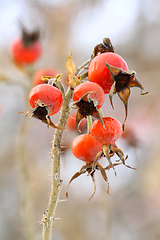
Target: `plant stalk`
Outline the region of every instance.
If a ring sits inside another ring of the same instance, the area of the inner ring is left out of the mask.
[[[62,130],[56,129],[55,132],[52,143],[51,154],[52,152],[52,166],[53,172],[52,179],[51,194],[49,200],[48,207],[46,211],[43,215],[42,224],[43,222],[43,240],[51,240],[52,226],[53,221],[55,218],[55,213],[58,202],[61,189],[62,182],[60,178],[60,159],[61,143],[62,135],[64,130]],[[65,96],[62,107],[61,111],[61,115],[58,124],[59,127],[64,128],[65,126],[70,113],[69,103],[72,98],[73,89],[69,87]]]
[[[52,232],[52,227],[53,221],[55,218],[55,213],[57,205],[58,205],[61,188],[62,184],[62,180],[60,178],[60,157],[61,145],[62,135],[64,130],[56,129],[55,132],[52,143],[51,154],[52,152],[52,170],[53,168],[52,174],[53,172],[52,177],[51,194],[49,199],[48,206],[46,211],[43,215],[42,221],[43,227],[43,233],[42,231],[43,240],[51,240]],[[60,118],[57,126],[64,129],[68,118],[70,113],[70,107],[69,105],[72,98],[73,92],[74,89],[69,86],[65,96],[63,100],[63,105],[62,105]],[[75,75],[77,75],[89,64],[90,60],[88,60],[79,67],[75,73]]]

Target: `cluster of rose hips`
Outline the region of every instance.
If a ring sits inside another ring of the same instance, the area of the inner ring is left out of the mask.
[[[120,137],[125,126],[125,122],[127,118],[128,103],[128,99],[130,95],[130,87],[139,87],[141,90],[141,94],[145,94],[143,87],[137,79],[135,71],[129,71],[127,64],[123,58],[114,52],[114,49],[109,39],[105,38],[102,43],[95,46],[94,51],[88,64],[89,65],[84,65],[83,71],[87,66],[87,72],[84,74],[74,75],[74,67],[72,68],[73,63],[71,62],[69,73],[69,86],[73,91],[73,101],[69,107],[77,109],[75,123],[78,130],[81,122],[86,117],[88,121],[88,133],[79,135],[72,141],[71,150],[75,157],[85,162],[85,165],[77,172],[70,179],[68,187],[73,180],[82,174],[86,172],[91,176],[94,184],[94,191],[90,198],[92,198],[96,190],[94,175],[96,169],[100,171],[104,179],[108,184],[108,194],[109,192],[109,185],[106,170],[113,169],[116,175],[115,165],[123,164],[130,168],[135,169],[125,164],[125,160],[127,159],[121,149],[118,148],[115,141]],[[64,130],[53,123],[50,117],[56,113],[61,109],[65,95],[63,85],[61,82],[61,74],[59,74],[54,77],[49,73],[43,75],[51,75],[42,77],[41,82],[35,83],[36,86],[29,92],[29,101],[32,108],[25,114],[34,117],[49,125],[62,131]],[[125,108],[125,118],[122,125],[118,120],[112,117],[106,117],[102,116],[101,108],[105,100],[105,94],[109,94],[110,102],[113,108],[112,96],[117,93],[124,104]],[[103,157],[107,158],[107,165],[105,168],[100,165],[99,160]],[[119,159],[113,163],[112,158],[115,154]],[[68,189],[66,195],[68,198]]]

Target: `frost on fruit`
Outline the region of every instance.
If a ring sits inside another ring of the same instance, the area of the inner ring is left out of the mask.
[[[142,85],[138,80],[136,77],[136,72],[131,70],[126,71],[122,71],[122,69],[118,68],[112,66],[107,63],[105,63],[107,67],[111,74],[112,78],[114,82],[111,88],[109,95],[110,102],[112,107],[114,108],[112,100],[113,95],[117,93],[120,98],[124,104],[125,108],[125,118],[122,126],[124,131],[125,122],[127,118],[128,112],[128,100],[131,92],[130,89],[132,87],[139,87],[141,90],[141,95],[144,95],[148,93],[149,92],[144,92],[144,89]]]
[[[47,124],[47,127],[51,126],[52,127],[58,129],[63,130],[63,129],[54,124],[51,120],[50,115],[51,111],[47,105],[43,103],[39,100],[38,100],[36,105],[35,108],[32,108],[26,112],[27,113],[23,112],[18,112],[21,113],[25,113],[25,114],[26,116],[33,117],[37,119],[42,121],[43,123]]]
[[[72,60],[72,53],[70,52],[66,62],[66,68],[68,72],[69,76],[69,86],[73,89],[78,85],[81,83],[81,78],[80,76],[76,76],[75,73],[75,65],[73,61]]]

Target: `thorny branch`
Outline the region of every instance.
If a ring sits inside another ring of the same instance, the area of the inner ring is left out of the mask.
[[[43,225],[43,240],[51,240],[52,227],[53,219],[55,219],[55,214],[56,208],[58,204],[60,192],[61,191],[62,181],[60,178],[60,161],[61,141],[63,133],[64,130],[56,129],[55,132],[52,143],[51,153],[52,155],[52,177],[51,194],[49,200],[48,207],[46,211],[43,215],[42,223]],[[61,115],[58,123],[58,127],[64,129],[65,126],[70,113],[70,109],[69,105],[71,98],[72,100],[73,89],[69,86],[63,101],[63,104],[61,110]],[[88,65],[89,61],[87,61],[87,62],[81,65],[77,70],[75,74],[76,75],[77,75],[84,69],[86,65]]]

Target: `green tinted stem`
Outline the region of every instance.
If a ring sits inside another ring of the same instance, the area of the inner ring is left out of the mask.
[[[87,116],[87,129],[88,135],[90,133],[90,129],[92,124],[92,117],[91,116]]]

